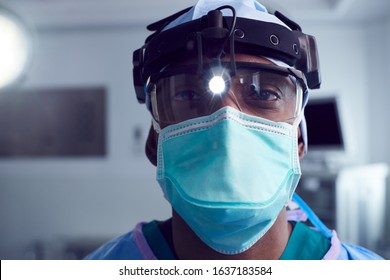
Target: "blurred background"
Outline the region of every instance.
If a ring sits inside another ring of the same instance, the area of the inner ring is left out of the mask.
[[[0,0],[0,259],[79,259],[102,243],[113,237],[131,230],[137,222],[168,218],[171,212],[155,180],[155,169],[144,156],[144,145],[151,119],[145,107],[137,103],[132,84],[132,52],[142,45],[148,33],[145,26],[150,23],[194,4],[191,0],[160,1],[109,0]],[[390,198],[388,168],[390,161],[388,107],[390,100],[389,78],[390,74],[390,1],[384,0],[269,0],[264,2],[271,10],[278,9],[299,23],[305,33],[316,36],[319,49],[323,84],[320,90],[312,92],[312,101],[306,111],[309,129],[309,151],[302,165],[303,175],[298,191],[329,227],[336,228],[342,240],[363,245],[390,259]],[[14,30],[23,32],[13,35]]]

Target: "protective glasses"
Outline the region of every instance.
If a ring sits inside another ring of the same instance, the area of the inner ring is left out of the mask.
[[[218,67],[213,67],[199,73],[198,65],[189,65],[177,66],[171,69],[168,68],[150,77],[146,87],[151,100],[153,115],[156,121],[163,127],[189,119],[208,115],[225,106],[230,106],[250,115],[261,117],[272,121],[292,123],[301,112],[303,93],[306,89],[305,83],[302,73],[292,68],[286,68],[273,65],[254,63],[236,62],[235,73],[228,73],[229,65],[222,64]]]

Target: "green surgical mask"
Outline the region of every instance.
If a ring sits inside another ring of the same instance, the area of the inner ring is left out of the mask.
[[[173,125],[168,126],[161,130],[159,136],[157,166],[157,179],[167,199],[172,206],[204,243],[216,251],[225,254],[238,254],[248,249],[260,239],[271,227],[286,203],[292,196],[301,175],[299,163],[297,132],[299,117],[294,124],[272,122],[265,119],[248,115],[230,107],[224,107],[208,116],[189,120]]]

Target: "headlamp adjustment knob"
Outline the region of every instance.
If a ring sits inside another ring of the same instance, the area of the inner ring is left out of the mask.
[[[275,44],[275,46],[279,44],[279,38],[274,34],[273,33],[270,37],[270,41],[274,46]]]

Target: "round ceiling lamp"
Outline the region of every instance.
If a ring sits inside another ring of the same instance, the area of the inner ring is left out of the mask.
[[[32,37],[31,30],[19,16],[7,9],[0,6],[0,89],[8,87],[20,81],[24,75],[31,58],[32,52]]]

